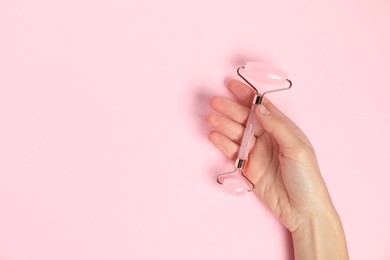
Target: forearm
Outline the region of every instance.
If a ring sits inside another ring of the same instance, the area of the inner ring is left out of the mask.
[[[300,224],[296,230],[292,232],[295,259],[298,260],[349,260],[345,236],[339,216],[335,210],[330,210],[312,217],[308,217]]]

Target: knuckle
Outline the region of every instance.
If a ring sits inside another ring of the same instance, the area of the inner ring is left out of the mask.
[[[215,127],[219,124],[218,123],[217,115],[213,113],[209,113],[205,118],[205,120],[206,124],[210,126],[211,127]]]
[[[307,159],[312,158],[314,155],[314,151],[312,147],[304,143],[301,143],[292,149],[294,149],[294,156],[297,161],[307,161]]]
[[[209,105],[210,107],[215,109],[219,108],[222,101],[221,102],[221,97],[215,96],[216,97],[212,97],[210,100]]]

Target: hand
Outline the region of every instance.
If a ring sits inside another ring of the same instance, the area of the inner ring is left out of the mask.
[[[300,129],[268,100],[264,98],[263,105],[258,107],[257,116],[261,127],[256,129],[251,152],[245,171],[246,175],[255,185],[255,193],[283,223],[290,231],[294,231],[300,223],[302,215],[309,214],[321,207],[329,207],[331,202],[323,180],[321,176],[314,151],[309,141]],[[213,112],[206,117],[206,122],[214,131],[209,134],[210,141],[227,156],[234,160],[239,149],[241,139],[245,129],[245,124],[255,92],[251,88],[238,81],[232,81],[228,87],[241,104],[222,97],[214,97],[209,105],[220,114]]]
[[[341,223],[332,202],[319,168],[314,150],[308,139],[298,126],[285,115],[274,105],[265,98],[262,105],[258,106],[256,113],[260,125],[255,131],[255,136],[252,141],[252,147],[245,170],[246,175],[255,185],[254,193],[292,233],[300,233],[302,227],[320,219],[327,226],[330,222],[335,223],[335,229],[339,230]],[[239,81],[232,81],[227,87],[239,102],[234,101],[221,97],[213,97],[209,105],[217,112],[211,112],[205,119],[206,124],[214,130],[209,135],[210,141],[229,158],[235,160],[239,149],[253,97],[255,93],[252,89]],[[342,227],[340,236],[343,237]]]

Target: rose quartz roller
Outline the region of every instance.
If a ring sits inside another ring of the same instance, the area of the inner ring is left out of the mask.
[[[255,186],[245,175],[244,170],[250,150],[251,141],[253,137],[257,122],[257,119],[255,115],[256,106],[262,103],[264,95],[274,92],[286,90],[292,88],[292,82],[287,78],[287,74],[285,72],[266,63],[260,62],[247,62],[245,66],[237,68],[237,74],[248,84],[254,89],[256,93],[254,97],[244,133],[239,151],[238,156],[235,162],[235,168],[233,171],[217,175],[217,182],[222,185],[223,189],[229,193],[236,196],[243,195],[253,190]],[[258,90],[254,86],[248,79],[249,78],[260,83],[268,85],[280,85],[288,83],[287,87],[265,91],[263,94],[259,94]]]

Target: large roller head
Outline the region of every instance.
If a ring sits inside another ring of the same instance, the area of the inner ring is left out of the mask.
[[[251,78],[259,82],[269,84],[275,85],[279,84],[283,84],[286,82],[287,78],[287,73],[278,68],[266,63],[260,62],[247,62],[241,71],[242,71],[242,73]]]

